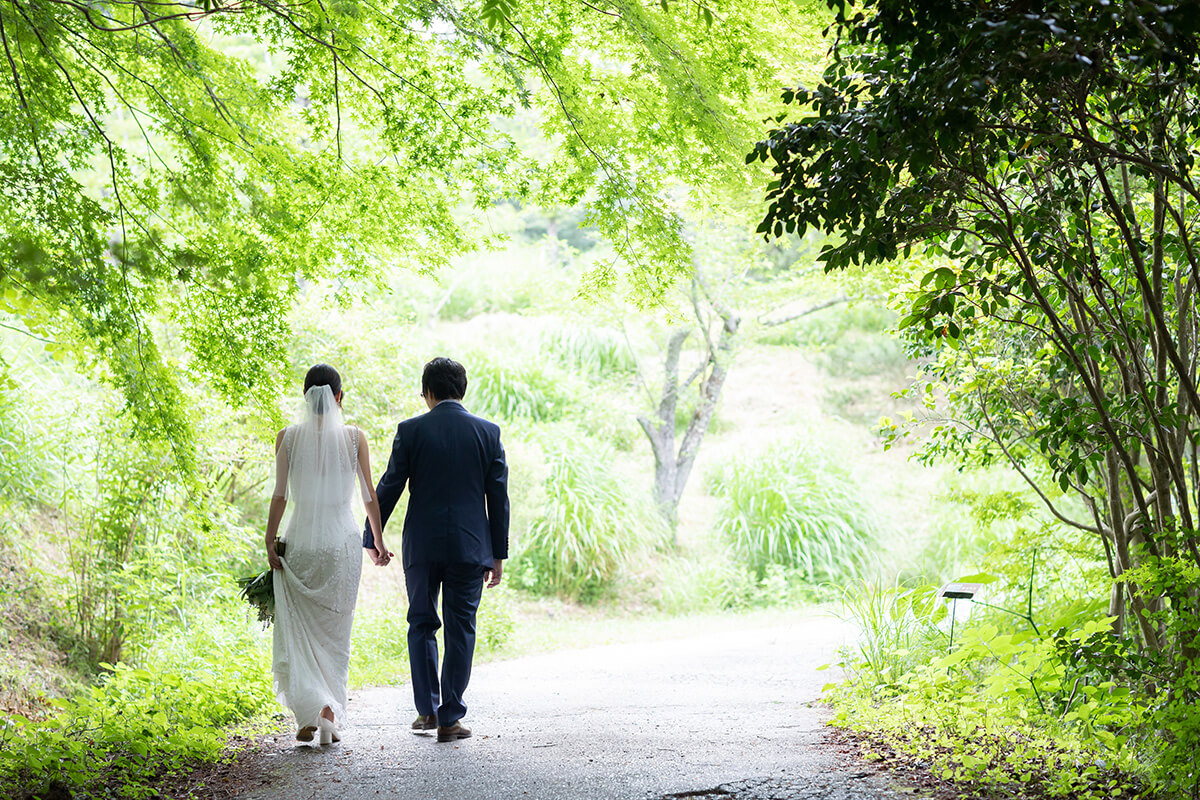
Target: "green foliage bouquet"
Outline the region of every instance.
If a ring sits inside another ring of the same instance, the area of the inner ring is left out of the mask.
[[[273,621],[275,606],[275,596],[272,569],[268,569],[258,574],[237,579],[237,583],[242,588],[241,597],[257,610],[258,620],[269,626]]]
[[[272,574],[273,570],[269,568],[258,574],[237,579],[237,583],[242,588],[241,597],[257,610],[258,620],[268,627],[273,621],[275,606],[274,583]],[[285,554],[286,542],[278,539],[275,544],[276,554],[281,557]]]

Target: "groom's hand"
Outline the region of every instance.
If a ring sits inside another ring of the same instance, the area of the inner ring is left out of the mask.
[[[373,549],[368,549],[369,556],[376,566],[387,566],[391,558],[394,554],[385,548],[382,550]]]
[[[485,575],[487,588],[492,588],[500,584],[503,572],[503,561],[498,559],[494,561],[494,567],[486,571]]]

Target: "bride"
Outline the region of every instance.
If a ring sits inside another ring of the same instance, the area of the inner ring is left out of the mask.
[[[305,404],[300,422],[280,431],[276,440],[276,484],[270,505],[265,542],[274,582],[275,602],[273,653],[274,688],[277,699],[295,713],[299,741],[310,742],[319,730],[320,744],[335,742],[345,718],[351,629],[362,563],[361,538],[350,503],[357,479],[373,534],[379,543],[377,565],[386,565],[392,555],[382,544],[379,506],[370,469],[368,443],[361,429],[343,424],[341,378],[333,367],[320,363],[309,370],[304,383]],[[295,505],[287,527],[282,555],[276,553],[276,539],[288,499]]]

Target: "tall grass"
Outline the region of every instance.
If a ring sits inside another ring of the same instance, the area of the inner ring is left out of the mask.
[[[586,601],[596,599],[608,590],[622,568],[641,547],[663,540],[663,526],[651,504],[635,496],[621,479],[610,470],[612,453],[597,441],[583,445],[554,445],[547,452],[548,473],[543,486],[544,498],[541,508],[520,540],[521,546],[514,571],[514,583],[538,592]]]
[[[938,625],[947,617],[947,608],[937,595],[938,587],[924,583],[911,587],[894,584],[890,586],[864,580],[843,590],[843,607],[849,619],[860,628],[860,636],[847,666],[853,678],[863,685],[883,688],[895,686],[901,676],[914,666],[927,661],[936,648],[945,647],[946,639]]]
[[[507,421],[523,420],[531,422],[544,422],[559,419],[574,401],[563,383],[563,378],[534,363],[528,363],[519,367],[511,367],[480,358],[475,358],[468,390],[471,409],[474,413]]]
[[[636,369],[636,361],[623,335],[618,331],[607,328],[578,325],[573,326],[561,325],[544,330],[540,338],[540,350],[552,355],[565,367],[575,372],[604,377],[633,373]]]
[[[876,515],[860,493],[852,475],[834,458],[805,440],[774,447],[756,457],[733,461],[709,476],[709,489],[722,500],[715,525],[732,547],[736,556],[755,570],[760,580],[772,564],[802,569],[809,581],[843,583],[855,577],[871,556],[877,543]]]

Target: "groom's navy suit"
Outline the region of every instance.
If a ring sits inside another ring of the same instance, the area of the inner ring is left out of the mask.
[[[468,413],[459,401],[445,400],[426,413],[399,423],[389,463],[377,487],[382,523],[386,524],[407,483],[410,494],[402,534],[402,559],[409,602],[408,643],[415,703],[420,715],[437,715],[439,726],[450,726],[466,714],[462,696],[469,680],[475,640],[475,620],[485,572],[508,556],[509,505],[507,493],[507,468],[498,425]],[[446,650],[439,681],[435,633],[441,625],[436,608],[440,588],[442,592]],[[373,537],[367,525],[363,538],[364,547],[373,549]]]

